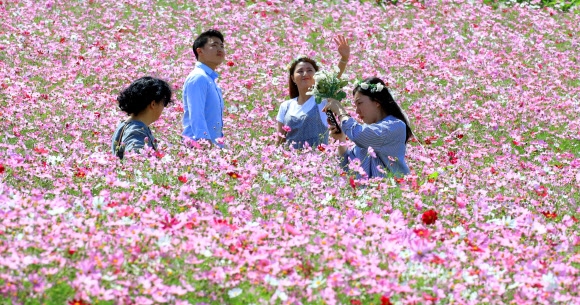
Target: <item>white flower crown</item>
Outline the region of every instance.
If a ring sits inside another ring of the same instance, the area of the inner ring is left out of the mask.
[[[379,83],[375,84],[367,83],[362,81],[358,81],[356,85],[365,91],[368,90],[372,93],[379,92],[381,92],[385,87],[383,84]]]

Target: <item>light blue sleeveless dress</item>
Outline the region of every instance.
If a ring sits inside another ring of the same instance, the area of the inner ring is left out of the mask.
[[[310,147],[316,147],[321,144],[328,144],[328,138],[329,136],[327,124],[322,121],[318,105],[314,105],[309,111],[298,116],[291,114],[287,112],[285,115],[282,123],[286,126],[290,127],[291,130],[286,134],[286,143],[296,149],[301,149],[305,147],[305,143],[308,143]]]

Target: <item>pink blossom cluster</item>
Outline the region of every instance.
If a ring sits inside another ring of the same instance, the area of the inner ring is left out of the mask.
[[[576,30],[579,14],[521,7],[494,9],[478,1],[409,1],[395,6],[368,1],[206,1],[60,1],[0,0],[0,295],[1,303],[23,304],[34,299],[46,304],[94,304],[101,301],[122,304],[580,304],[578,269],[580,265],[579,209],[580,165],[580,38]],[[338,33],[349,38],[352,50],[346,76],[350,81],[375,75],[382,77],[411,120],[416,137],[407,147],[407,161],[413,173],[401,179],[359,180],[353,178],[360,169],[355,161],[347,173],[338,167],[335,144],[296,151],[275,146],[275,113],[288,94],[286,64],[298,54],[308,54],[330,70],[337,60],[331,38]],[[225,149],[212,148],[202,143],[190,149],[181,144],[182,84],[195,62],[190,46],[197,33],[214,27],[226,34],[227,62],[217,69],[226,104],[224,117]],[[122,116],[114,98],[123,87],[143,75],[162,77],[175,88],[176,101],[152,127],[160,149],[128,154],[122,163],[110,152],[111,136]]]

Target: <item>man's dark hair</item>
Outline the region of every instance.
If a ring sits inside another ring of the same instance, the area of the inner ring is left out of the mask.
[[[168,106],[173,101],[171,100],[172,92],[170,86],[163,80],[147,76],[148,77],[143,77],[136,80],[128,87],[121,92],[117,98],[120,109],[130,115],[137,115],[149,106],[152,101],[163,102],[164,106]]]
[[[193,51],[196,58],[197,60],[198,58],[198,53],[196,49],[199,48],[203,48],[208,41],[209,37],[215,37],[220,39],[222,43],[224,42],[224,38],[222,34],[222,33],[217,30],[213,29],[209,29],[198,36],[195,40],[193,44]]]

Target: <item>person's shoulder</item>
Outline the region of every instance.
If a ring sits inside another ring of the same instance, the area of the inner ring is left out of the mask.
[[[404,121],[392,115],[388,115],[383,121],[389,124],[400,124],[405,125]]]
[[[293,98],[286,100],[282,102],[280,107],[287,108],[294,102],[296,102],[296,98]]]
[[[185,83],[190,83],[205,82],[209,83],[211,81],[211,77],[202,69],[198,67],[196,67],[187,77]]]
[[[127,122],[127,123],[125,131],[126,133],[135,132],[145,132],[149,129],[147,126],[147,125],[140,121],[134,120],[135,121],[131,121]]]
[[[124,130],[125,133],[129,130],[141,128],[146,126],[145,124],[139,121],[135,121],[131,120],[127,121],[128,120],[123,120],[117,124],[116,131]]]
[[[202,69],[201,72],[194,71],[188,75],[187,79],[190,80],[198,80],[211,81],[211,79]]]
[[[401,130],[406,131],[406,126],[405,122],[391,115],[389,115],[383,120],[379,123],[379,124],[389,128],[391,130]]]
[[[124,127],[126,123],[123,119],[123,121],[120,121],[116,126],[116,130],[118,130],[122,128],[123,128],[123,125]]]

